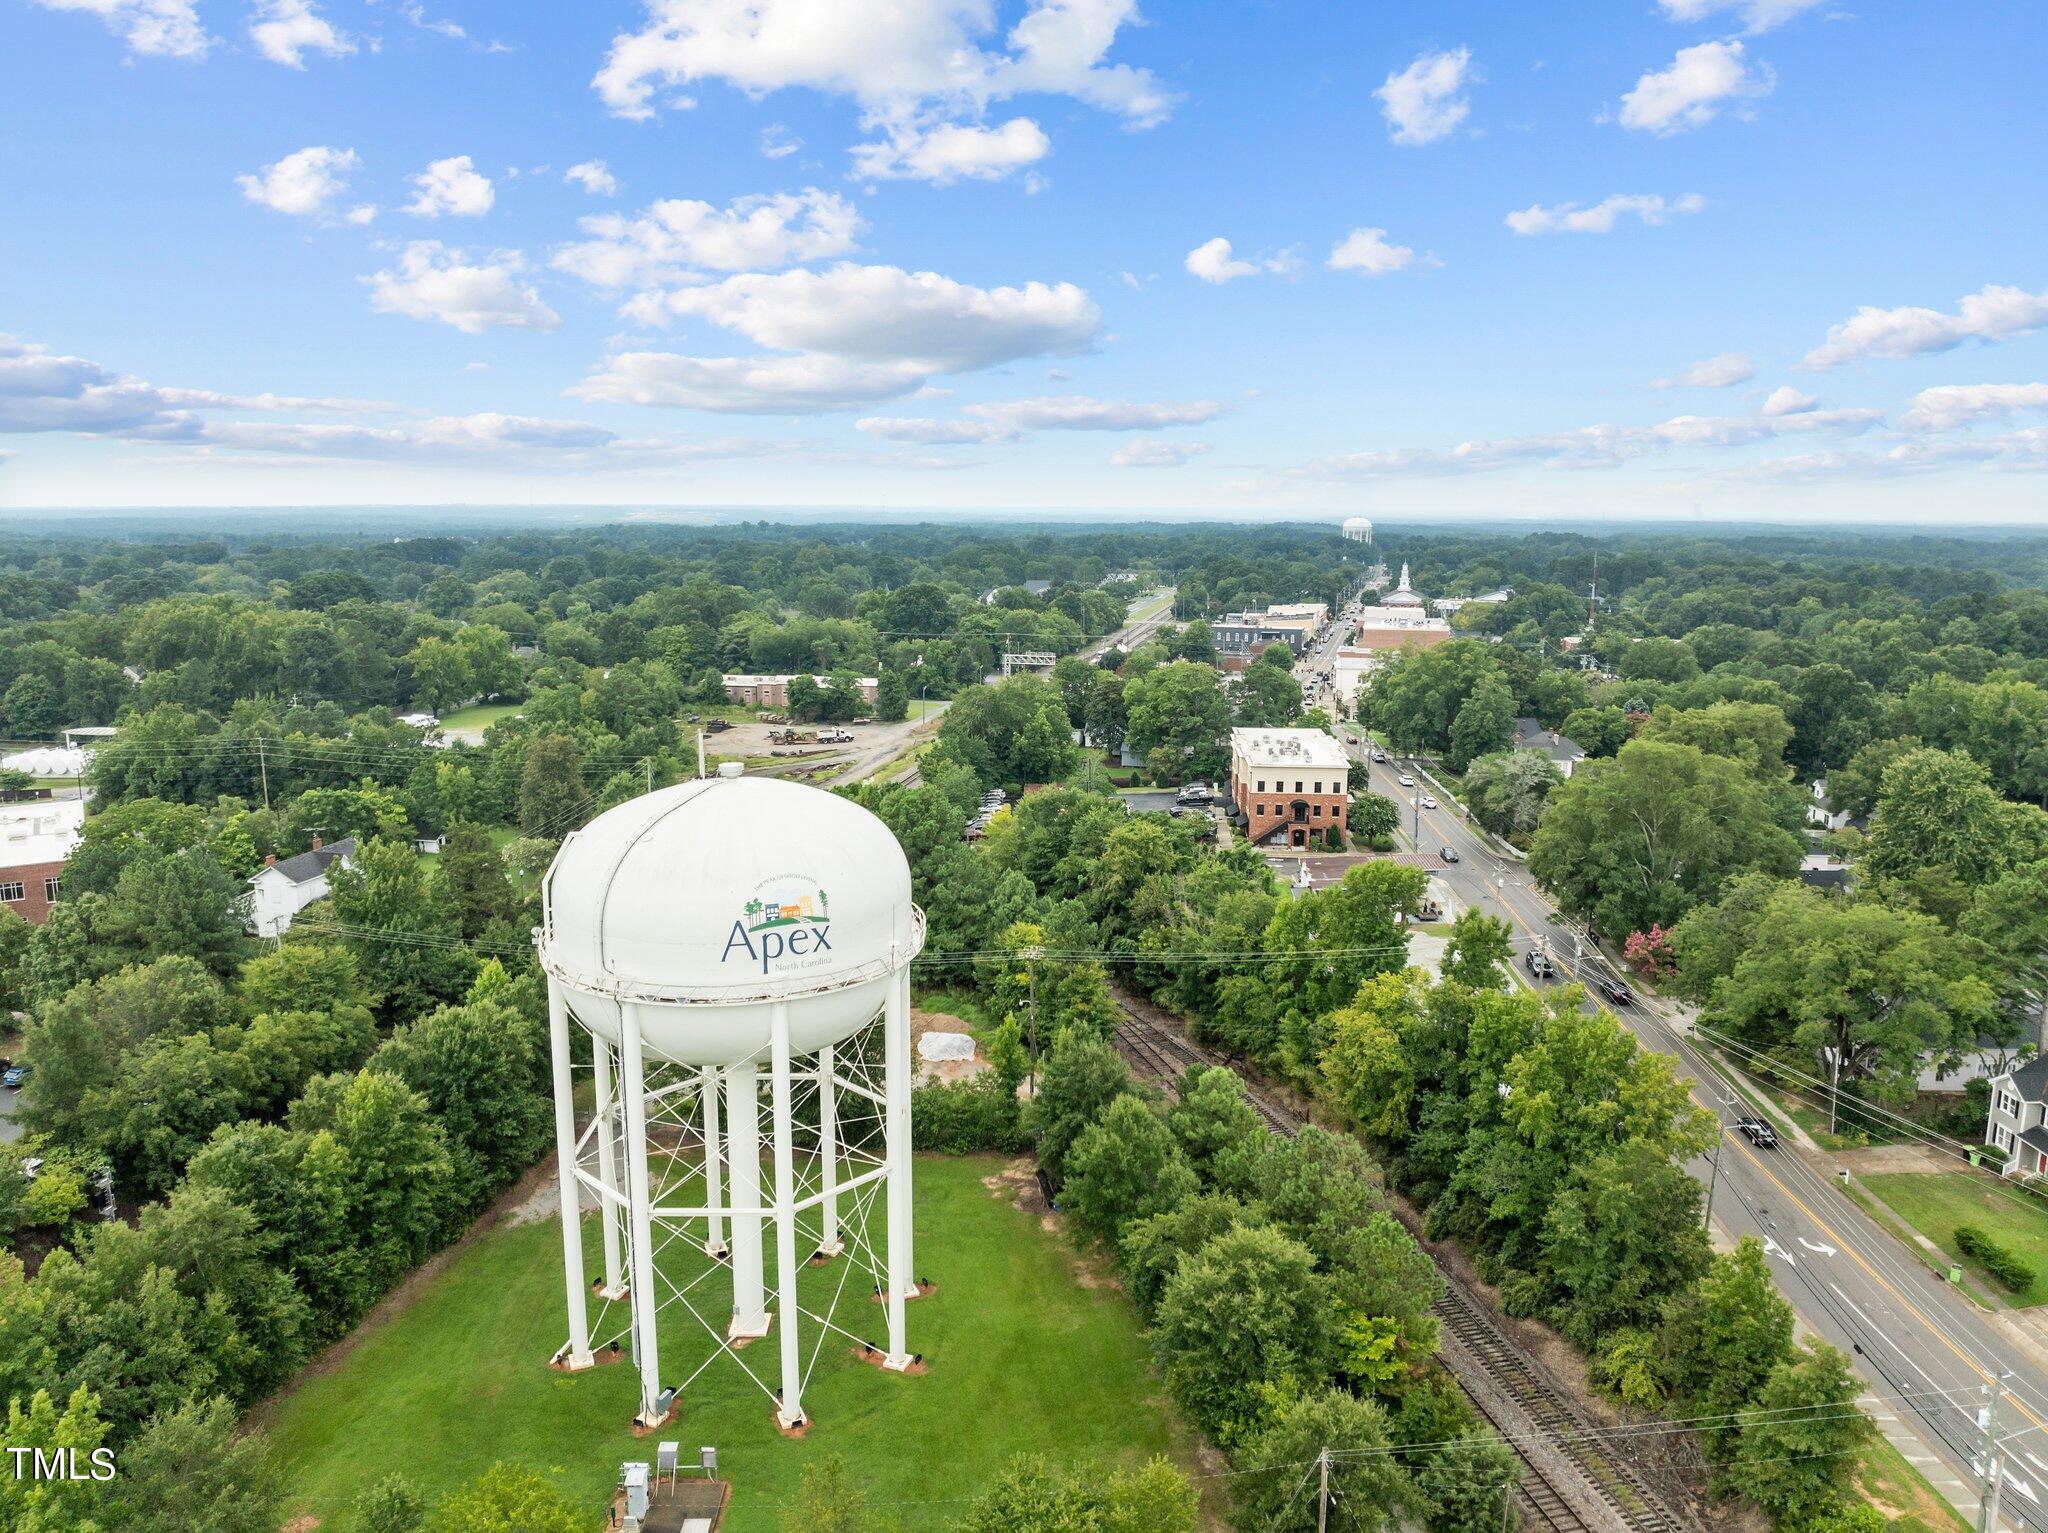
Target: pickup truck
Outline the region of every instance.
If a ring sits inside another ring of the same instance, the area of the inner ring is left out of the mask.
[[[821,743],[836,744],[851,743],[855,738],[849,730],[837,727],[828,727],[817,732],[816,738]]]

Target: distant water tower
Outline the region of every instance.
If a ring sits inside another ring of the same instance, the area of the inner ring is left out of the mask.
[[[611,809],[566,839],[546,879],[538,952],[548,978],[569,1337],[555,1362],[572,1371],[595,1361],[579,1204],[596,1203],[603,1224],[599,1330],[625,1299],[624,1323],[596,1347],[628,1343],[640,1377],[640,1423],[657,1423],[699,1363],[664,1374],[662,1322],[710,1358],[724,1350],[773,1397],[784,1428],[802,1425],[805,1375],[823,1348],[801,1349],[799,1320],[859,1340],[831,1317],[838,1297],[884,1297],[887,1368],[906,1369],[904,1301],[916,1295],[911,1240],[909,966],[926,936],[903,851],[882,821],[844,798],[780,780],[742,777],[731,763],[722,775],[656,791]],[[590,1035],[592,1120],[578,1131],[572,1022]],[[777,1331],[780,1389],[748,1367],[737,1346]],[[880,1197],[886,1206],[885,1241],[869,1240],[867,1214]],[[771,1174],[763,1178],[761,1112],[766,1087]],[[763,1239],[773,1230],[773,1305]]]
[[[1362,516],[1353,516],[1345,520],[1342,525],[1342,536],[1347,540],[1371,544],[1373,536],[1373,524],[1369,519]]]

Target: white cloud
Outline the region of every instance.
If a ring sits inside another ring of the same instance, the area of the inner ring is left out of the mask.
[[[1913,430],[1950,431],[1985,418],[2005,418],[2016,412],[2048,409],[2048,383],[1956,385],[1930,387],[1919,392],[1901,419],[1901,425]]]
[[[346,221],[351,225],[364,226],[374,221],[379,210],[372,204],[359,204],[349,208],[344,216]]]
[[[252,14],[249,35],[258,52],[272,61],[295,69],[304,69],[304,53],[311,51],[337,57],[356,53],[356,42],[336,30],[307,0],[262,0]]]
[[[630,314],[646,323],[668,316],[701,318],[772,349],[823,354],[866,361],[911,362],[931,373],[981,369],[1035,355],[1076,353],[1090,345],[1100,324],[1099,310],[1084,290],[1068,282],[982,289],[930,272],[911,273],[896,267],[842,264],[823,272],[744,273],[707,285],[682,288],[629,305]]]
[[[559,326],[559,316],[541,300],[536,290],[518,279],[523,264],[517,252],[499,252],[481,263],[469,263],[460,250],[447,248],[437,241],[416,241],[406,245],[397,270],[381,270],[365,280],[370,284],[372,305],[377,311],[442,322],[472,335],[494,328],[553,330]]]
[[[1770,417],[1807,413],[1817,408],[1817,399],[1788,385],[1782,385],[1765,398],[1761,408],[1764,415]]]
[[[1206,282],[1220,284],[1239,278],[1261,273],[1288,274],[1297,270],[1300,264],[1291,250],[1252,259],[1234,258],[1230,240],[1219,236],[1209,240],[1189,252],[1184,260],[1185,270]],[[1136,282],[1126,273],[1126,281]]]
[[[602,159],[592,159],[572,166],[564,174],[565,181],[577,184],[590,194],[607,196],[615,194],[619,189],[618,181]]]
[[[1653,380],[1652,387],[1660,388],[1685,387],[1721,388],[1740,384],[1754,377],[1756,370],[1752,360],[1746,353],[1732,352],[1718,355],[1695,362],[1672,377]]]
[[[1645,427],[1604,423],[1565,431],[1528,436],[1468,441],[1449,448],[1390,448],[1326,457],[1293,470],[1294,476],[1347,478],[1461,474],[1532,464],[1555,470],[1614,468],[1639,459],[1685,449],[1728,449],[1768,442],[1787,436],[1834,432],[1858,436],[1881,424],[1884,412],[1873,409],[1811,410],[1782,415],[1718,416],[1680,415]]]
[[[943,185],[959,179],[1000,180],[1041,160],[1050,150],[1050,141],[1036,122],[1027,117],[1015,117],[994,128],[945,122],[925,129],[909,124],[891,126],[882,140],[856,145],[852,151],[854,175],[873,179],[920,179]]]
[[[327,213],[329,201],[346,189],[346,177],[360,166],[354,151],[323,146],[310,146],[289,154],[263,169],[260,175],[240,175],[235,178],[246,199],[283,213],[308,217]]]
[[[1209,422],[1225,412],[1226,406],[1214,401],[1163,403],[1104,400],[1081,396],[1052,396],[968,405],[965,413],[1018,430],[1061,430],[1124,431],[1165,428]]]
[[[869,362],[819,355],[710,358],[640,351],[612,355],[567,392],[585,401],[751,414],[803,414],[875,403],[915,392],[929,374],[923,368],[904,362]]]
[[[948,420],[931,418],[865,417],[855,422],[856,429],[882,439],[928,445],[987,444],[1015,439],[1018,432],[993,421]]]
[[[46,348],[0,332],[0,432],[117,432],[163,424],[171,408],[163,393],[140,380],[116,374],[89,359],[50,353]]]
[[[1746,32],[1753,34],[1764,32],[1791,20],[1821,4],[1823,0],[1658,0],[1668,18],[1674,22],[1687,23],[1705,20],[1721,12],[1735,12],[1740,18]]]
[[[1632,215],[1649,225],[1665,224],[1673,214],[1688,215],[1702,210],[1706,202],[1697,194],[1686,194],[1670,201],[1659,195],[1633,195],[1615,194],[1590,207],[1570,202],[1550,207],[1537,204],[1508,214],[1504,221],[1517,235],[1528,236],[1556,233],[1609,233],[1623,216]]]
[[[414,3],[402,6],[402,13],[407,21],[416,28],[455,40],[467,39],[466,30],[459,24],[449,20],[428,17],[421,4]]]
[[[1831,328],[1824,343],[1808,353],[1804,361],[1808,368],[1824,369],[1867,357],[1905,358],[1953,349],[1968,340],[1995,341],[2048,325],[2048,291],[2032,294],[2013,286],[1989,286],[1960,300],[1955,315],[1920,307],[1885,309],[1862,306],[1852,318]]]
[[[1618,120],[1625,127],[1664,136],[1703,126],[1714,118],[1725,103],[1766,95],[1776,83],[1768,65],[1750,70],[1742,41],[1728,40],[1709,42],[1678,50],[1671,65],[1660,71],[1646,72],[1623,98]]]
[[[1402,71],[1390,73],[1374,94],[1381,102],[1383,114],[1392,129],[1394,143],[1424,145],[1446,138],[1468,115],[1469,103],[1461,93],[1471,77],[1469,49],[1462,47],[1453,50],[1422,53]]]
[[[1410,265],[1415,256],[1411,247],[1388,244],[1384,228],[1356,228],[1333,246],[1326,264],[1331,270],[1355,270],[1366,276],[1379,276],[1398,271]]]
[[[570,392],[584,399],[748,413],[802,413],[867,404],[926,392],[937,374],[984,369],[1034,356],[1079,352],[1093,342],[1100,314],[1084,290],[1067,283],[982,289],[929,272],[910,273],[894,267],[843,264],[823,272],[748,273],[707,284],[639,295],[625,306],[625,314],[643,324],[679,317],[703,319],[780,355],[720,358],[636,350],[610,357]]]
[[[733,272],[782,267],[850,253],[865,226],[853,204],[838,195],[807,187],[803,192],[741,197],[722,210],[702,201],[677,199],[658,200],[636,217],[611,214],[583,218],[580,225],[590,240],[561,247],[552,260],[556,267],[603,288],[644,287],[687,280],[704,271]]]
[[[1170,112],[1172,97],[1147,70],[1104,61],[1123,25],[1137,21],[1137,0],[1033,0],[996,49],[983,46],[994,27],[994,7],[986,0],[894,0],[888,5],[851,6],[842,0],[647,0],[646,27],[617,36],[593,86],[614,114],[636,118],[652,117],[657,91],[715,79],[754,95],[795,86],[851,97],[862,105],[871,124],[978,120],[987,104],[1029,92],[1065,95],[1118,114],[1135,127],[1156,124]]]
[[[1181,466],[1194,457],[1211,451],[1209,444],[1197,442],[1181,442],[1155,438],[1139,438],[1117,449],[1109,458],[1110,466],[1120,468],[1160,468]]]
[[[781,159],[796,153],[802,146],[802,140],[793,137],[784,125],[776,123],[762,130],[758,139],[760,153],[768,159]]]
[[[471,156],[462,155],[431,161],[425,171],[410,179],[418,190],[404,211],[421,217],[438,217],[443,215],[475,217],[486,213],[493,205],[495,198],[492,182],[474,169]]]
[[[207,53],[213,41],[197,18],[195,0],[34,0],[44,8],[98,16],[110,30],[121,36],[133,55],[197,60]]]

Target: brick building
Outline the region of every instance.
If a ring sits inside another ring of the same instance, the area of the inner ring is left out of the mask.
[[[37,801],[0,806],[0,904],[34,924],[47,922],[51,906],[59,894],[63,869],[70,853],[80,838],[85,809],[82,799]]]
[[[788,705],[788,685],[794,679],[793,674],[766,675],[746,674],[725,674],[722,679],[728,700],[745,707],[767,709],[785,709]],[[863,703],[871,706],[875,703],[878,690],[878,677],[861,677],[858,684]],[[830,676],[816,675],[812,678],[821,690],[830,685]]]
[[[1236,728],[1230,732],[1230,797],[1246,819],[1246,839],[1257,845],[1271,838],[1275,845],[1306,848],[1312,836],[1319,841],[1331,826],[1344,827],[1349,809],[1348,774],[1352,763],[1342,746],[1330,735],[1319,730]]]

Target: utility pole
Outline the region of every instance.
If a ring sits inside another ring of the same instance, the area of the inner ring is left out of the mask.
[[[1022,950],[1027,964],[1027,1038],[1029,1077],[1032,1097],[1035,1101],[1035,1074],[1038,1052],[1036,1028],[1035,977],[1035,963],[1044,950],[1035,946]]]
[[[1831,1074],[1829,1131],[1831,1135],[1837,1132],[1837,1114],[1839,1091],[1839,1080],[1841,1065],[1841,1049],[1839,1044],[1831,1049]]]
[[[1713,1203],[1717,1186],[1724,1132],[1720,1114],[1722,1109],[1732,1104],[1734,1096],[1717,1091],[1716,1095],[1718,1104],[1715,1110],[1716,1133],[1711,1162],[1710,1181],[1703,1214],[1703,1230],[1710,1231]]]
[[[259,769],[261,776],[264,806],[267,811],[270,807],[270,799],[267,780],[267,773],[266,742],[260,735],[256,740],[259,756]]]
[[[1318,1533],[1326,1533],[1330,1493],[1329,1489],[1330,1449],[1326,1446],[1321,1451],[1319,1458],[1320,1481],[1318,1507]]]
[[[1997,1429],[1997,1414],[2009,1375],[2002,1370],[1995,1380],[1985,1386],[1986,1403],[1979,1415],[1985,1439],[1981,1469],[1982,1488],[1976,1533],[1995,1533],[2003,1475],[2002,1448]]]

